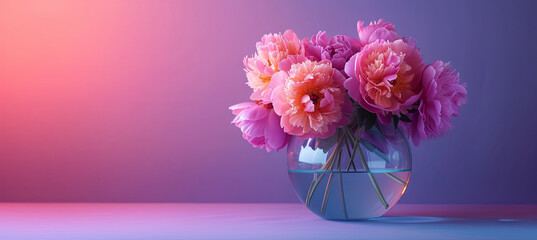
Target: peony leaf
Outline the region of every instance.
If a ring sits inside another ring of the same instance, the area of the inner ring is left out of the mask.
[[[404,122],[411,122],[411,120],[408,116],[404,115],[401,115],[400,119]]]
[[[358,117],[359,127],[364,126],[365,126],[366,130],[372,128],[377,122],[377,115],[368,111],[365,109],[361,107],[358,110]]]

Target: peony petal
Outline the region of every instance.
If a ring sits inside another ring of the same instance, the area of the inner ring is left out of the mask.
[[[345,80],[344,85],[344,86],[347,90],[350,97],[356,101],[358,101],[361,97],[360,90],[359,92],[360,86],[360,82],[356,75],[355,69],[356,55],[354,55],[347,63],[345,67],[345,71],[349,77],[349,78]]]
[[[301,49],[301,42],[297,35],[291,30],[289,29],[285,31],[283,35],[283,38],[285,42],[288,53],[291,55],[299,54]]]
[[[433,80],[436,74],[436,71],[432,65],[430,65],[426,67],[422,75],[422,80],[424,84],[427,84],[427,86],[425,86],[425,88],[429,87],[428,84]]]
[[[236,104],[232,106],[229,107],[229,109],[233,111],[237,110],[241,110],[239,112],[243,110],[244,109],[249,108],[253,106],[254,106],[258,105],[252,102],[244,102],[242,103]],[[235,112],[234,114],[236,114]]]
[[[334,71],[333,78],[334,82],[338,84],[340,88],[344,86],[344,83],[346,79],[344,75],[339,71]]]
[[[368,28],[364,27],[364,21],[358,21],[357,25],[357,29],[360,41],[364,45],[368,43],[369,43],[369,37],[371,34],[373,30],[372,28]]]
[[[284,94],[284,86],[279,86],[274,89],[273,90],[271,99],[274,109],[274,110],[278,115],[282,116],[286,111],[289,107]]]
[[[378,21],[374,23],[370,23],[367,27],[364,27],[364,21],[358,21],[357,27],[359,38],[362,45],[365,45],[374,42],[378,40],[387,41],[393,41],[401,38],[395,32],[395,26],[388,22],[383,22],[382,18],[378,20]]]
[[[373,42],[380,39],[381,40],[387,40],[391,41],[391,35],[389,31],[387,29],[383,28],[378,28],[371,32],[371,33],[368,39],[368,43]]]
[[[326,108],[324,107],[329,106],[333,107],[329,110],[332,110],[334,107],[334,96],[327,90],[325,89],[320,92],[324,95],[324,97],[321,101],[319,107],[322,108]]]
[[[240,123],[240,128],[243,133],[244,134],[251,137],[259,137],[263,136],[265,128],[266,122],[267,121],[244,121]]]
[[[250,137],[246,135],[243,135],[244,140],[245,139],[251,144],[255,147],[264,147],[266,145],[265,142],[265,138],[263,136],[259,137]]]
[[[292,65],[295,64],[303,62],[309,59],[302,55],[291,55],[279,62],[278,66],[280,70],[285,72],[290,71]]]
[[[250,96],[250,100],[256,101],[257,100],[263,100],[265,97],[266,93],[266,89],[257,89],[255,90],[254,90],[252,94]]]
[[[339,70],[341,70],[345,68],[345,65],[347,61],[345,60],[347,59],[334,57],[331,59],[333,67]]]
[[[288,76],[289,75],[285,72],[281,71],[276,73],[272,76],[272,79],[270,83],[270,86],[273,90],[272,91],[274,92],[274,89],[285,84],[286,80],[286,79]]]
[[[309,112],[313,112],[315,109],[314,105],[310,99],[310,96],[308,95],[304,95],[301,100],[301,104],[302,102],[304,105],[304,111]]]
[[[239,113],[238,115],[241,116],[241,120],[245,120],[252,121],[259,120],[267,117],[269,110],[266,108],[255,104],[255,105]]]
[[[287,144],[288,140],[288,136],[283,130],[280,126],[280,116],[276,115],[275,111],[271,111],[269,114],[265,130],[265,140],[267,144],[267,151],[270,151],[269,147],[278,150],[284,148]]]

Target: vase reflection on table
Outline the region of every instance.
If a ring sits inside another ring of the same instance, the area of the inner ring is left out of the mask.
[[[327,139],[309,139],[293,138],[288,145],[288,173],[296,193],[305,206],[320,217],[333,220],[358,220],[381,216],[391,208],[399,199],[405,191],[411,172],[411,153],[407,139],[398,128],[396,131],[393,125],[381,125],[377,124],[368,129],[364,126],[354,130],[347,126],[339,129],[335,135]]]

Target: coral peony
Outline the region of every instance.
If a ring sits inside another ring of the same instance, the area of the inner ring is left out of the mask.
[[[255,147],[266,148],[267,151],[275,150],[279,150],[283,148],[287,145],[290,136],[284,132],[280,125],[280,118],[274,111],[271,104],[264,104],[258,101],[259,102],[245,102],[231,106],[230,109],[236,116],[232,122],[233,123],[240,128],[243,134],[243,138],[250,142]]]
[[[345,78],[341,73],[333,68],[330,62],[326,60],[319,62],[308,60],[292,65],[289,71],[282,71],[275,74],[271,83],[273,90],[271,99],[276,113],[281,116],[281,125],[287,133],[297,136],[307,138],[319,137],[322,138],[327,138],[334,134],[337,127],[345,125],[348,121],[347,115],[352,112],[352,105],[346,94],[343,84]]]
[[[253,100],[261,100],[265,96],[269,95],[269,91],[270,81],[275,71],[265,60],[256,55],[250,58],[246,57],[243,62],[244,63],[247,79],[247,83],[254,91],[250,98]]]
[[[333,67],[339,70],[344,74],[345,63],[356,53],[360,50],[361,46],[358,40],[348,36],[342,35],[336,35],[329,39],[324,31],[320,31],[309,39],[303,39],[305,54],[310,60],[320,61],[323,60],[330,60]]]
[[[424,66],[421,56],[417,49],[401,40],[396,40],[392,42],[378,40],[365,46],[362,51],[353,56],[346,65],[345,70],[349,78],[345,81],[344,86],[348,91],[350,96],[362,106],[369,111],[377,114],[380,121],[385,124],[390,123],[392,114],[406,114],[418,100],[421,94],[421,88],[420,81]]]
[[[460,115],[458,113],[459,107],[466,102],[466,97],[467,91],[464,83],[459,82],[459,76],[448,64],[441,61],[436,61],[427,66],[424,71],[422,77],[422,82],[423,92],[418,110],[413,116],[413,120],[410,126],[410,134],[415,145],[418,146],[421,140],[439,136],[448,131],[452,126],[451,117]]]
[[[383,40],[392,42],[398,39],[401,39],[401,37],[395,33],[395,25],[388,22],[384,22],[381,18],[377,22],[369,23],[371,24],[364,28],[364,21],[358,21],[357,28],[360,42],[364,45],[374,42],[378,40]]]
[[[271,91],[270,86],[270,82],[273,74],[278,71],[280,62],[289,56],[296,55],[303,55],[304,51],[300,40],[294,32],[290,30],[286,30],[283,35],[281,34],[267,34],[263,36],[261,41],[256,43],[257,53],[252,57],[247,57],[243,60],[248,81],[247,83],[254,91],[250,98],[253,100],[258,100],[269,101]]]

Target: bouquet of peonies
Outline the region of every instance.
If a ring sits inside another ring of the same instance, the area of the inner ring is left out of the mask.
[[[288,30],[283,33],[264,35],[260,42],[256,42],[256,52],[253,56],[244,58],[247,83],[253,90],[249,102],[240,103],[230,107],[235,117],[232,122],[241,129],[244,138],[256,147],[264,148],[268,151],[282,149],[287,145],[291,137],[326,139],[341,131],[350,134],[349,129],[358,129],[367,128],[375,125],[384,128],[391,126],[399,129],[418,146],[421,140],[440,136],[452,127],[451,117],[458,116],[458,108],[467,101],[465,84],[459,81],[459,76],[449,64],[438,60],[426,66],[414,42],[397,34],[394,25],[381,19],[367,26],[360,20],[357,25],[358,39],[343,35],[338,35],[328,38],[325,32],[320,32],[308,39],[300,40],[293,31]]]

